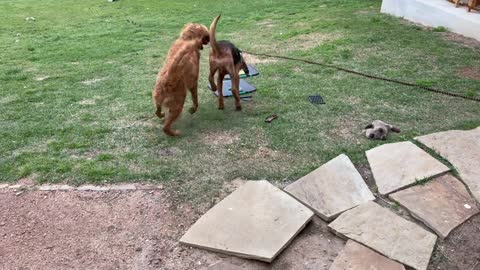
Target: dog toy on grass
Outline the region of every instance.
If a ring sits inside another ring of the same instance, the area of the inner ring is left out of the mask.
[[[398,133],[400,133],[400,129],[392,125],[386,123],[380,120],[376,120],[364,128],[363,133],[365,133],[366,137],[370,139],[375,139],[386,140],[387,137],[390,132],[390,131]]]

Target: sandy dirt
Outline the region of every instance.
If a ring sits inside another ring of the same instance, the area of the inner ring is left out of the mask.
[[[464,67],[466,68],[459,69],[457,72],[458,75],[465,78],[477,80],[480,80],[480,68],[478,67]]]
[[[286,270],[327,270],[345,243],[328,230],[326,222],[316,218],[309,224],[279,256],[272,264],[243,259],[179,245],[178,240],[189,227],[208,209],[207,205],[195,205],[172,203],[175,198],[169,197],[169,193],[163,190],[110,191],[106,192],[86,191],[26,191],[22,193],[11,189],[0,189],[0,269],[46,269],[50,270],[63,269],[153,269],[178,270],[205,269],[209,266],[220,261],[227,262],[249,270],[281,269]],[[431,261],[429,269],[460,270],[480,270],[480,215],[456,229],[445,241],[439,241]],[[225,187],[227,192],[221,192],[217,202],[243,183],[237,179]]]
[[[0,269],[140,269],[202,269],[218,261],[227,261],[247,269],[327,269],[345,243],[329,232],[324,222],[315,218],[272,265],[209,252],[179,245],[177,241],[189,227],[200,217],[201,213],[186,205],[172,205],[166,192],[161,190],[114,191],[105,192],[79,191],[27,191],[20,194],[15,190],[3,189],[0,193],[0,258]]]

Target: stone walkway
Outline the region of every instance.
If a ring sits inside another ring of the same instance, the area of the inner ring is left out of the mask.
[[[410,212],[414,219],[410,221],[375,202],[375,198],[347,156],[341,155],[285,188],[292,197],[282,195],[283,191],[274,188],[264,180],[257,183],[251,180],[230,195],[209,211],[187,231],[181,241],[185,244],[217,251],[270,262],[287,246],[311,218],[311,212],[295,202],[295,198],[327,222],[332,220],[329,226],[339,237],[350,239],[331,266],[330,270],[345,269],[362,269],[370,267],[374,269],[406,269],[402,264],[418,270],[426,270],[438,236],[445,238],[455,228],[479,212],[477,203],[460,180],[446,173],[451,169],[411,142],[401,142],[379,146],[366,152],[373,174],[382,201],[388,200],[380,194],[387,194]],[[454,165],[472,193],[480,200],[480,127],[470,131],[451,131],[423,136],[416,139],[435,150]],[[219,262],[208,269],[218,269],[227,263]],[[230,269],[245,269],[236,265]],[[423,224],[431,228],[432,233]]]
[[[480,127],[475,129],[466,131],[455,130],[436,133],[415,138],[417,140],[435,151],[450,162],[456,169],[459,173],[462,179],[468,187],[477,201],[480,201]]]
[[[264,180],[262,181],[248,181],[234,192],[211,209],[194,224],[181,239],[181,243],[247,258],[270,262],[280,253],[314,216],[313,212],[290,196],[276,187]]]
[[[312,172],[286,187],[285,191],[315,211],[316,214],[326,221],[330,221],[344,211],[359,205],[375,199],[373,195],[351,161],[346,155],[342,154]]]

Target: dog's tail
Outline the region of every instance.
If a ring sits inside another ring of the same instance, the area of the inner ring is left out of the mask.
[[[220,49],[215,37],[216,27],[221,15],[218,15],[214,20],[210,26],[209,32],[210,40],[210,45],[212,49],[213,54],[218,54],[220,51]]]

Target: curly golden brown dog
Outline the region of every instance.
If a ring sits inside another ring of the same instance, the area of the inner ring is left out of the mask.
[[[188,111],[193,114],[198,110],[198,83],[200,52],[204,45],[208,44],[210,39],[207,27],[203,25],[194,23],[190,23],[185,25],[178,38],[171,47],[169,51],[163,66],[158,75],[152,95],[154,104],[156,107],[156,115],[162,119],[165,115],[162,111],[162,107],[168,108],[168,112],[164,121],[163,130],[168,136],[177,136],[181,134],[171,127],[174,122],[180,115],[183,109],[187,91],[191,91],[193,107]]]
[[[209,59],[210,68],[209,81],[213,92],[218,91],[218,109],[224,109],[224,102],[222,92],[222,83],[226,74],[229,74],[232,81],[232,93],[234,93],[236,110],[241,110],[239,87],[240,81],[239,72],[241,68],[248,75],[249,73],[248,68],[241,54],[241,52],[235,45],[228,41],[223,40],[217,42],[215,36],[216,26],[220,17],[220,15],[215,18],[210,27],[210,43],[211,49]],[[217,85],[215,84],[214,75],[218,71]]]

